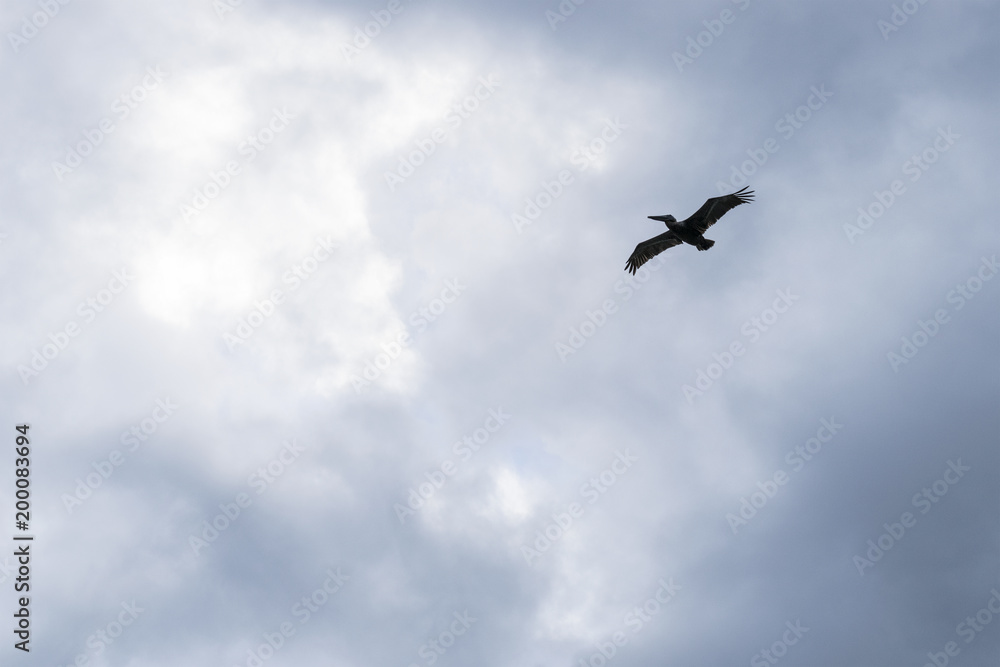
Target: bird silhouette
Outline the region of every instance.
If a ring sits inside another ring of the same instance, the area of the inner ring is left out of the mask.
[[[748,186],[732,194],[711,198],[690,217],[679,223],[673,215],[647,216],[651,219],[664,222],[668,228],[667,232],[638,244],[628,260],[625,268],[634,275],[639,268],[655,256],[667,249],[682,243],[687,243],[696,247],[700,251],[709,249],[714,245],[715,241],[704,238],[703,234],[726,213],[736,206],[753,201],[754,192],[746,190]]]

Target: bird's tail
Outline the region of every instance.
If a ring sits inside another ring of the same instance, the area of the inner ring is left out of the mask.
[[[702,251],[710,249],[716,243],[712,240],[708,239],[704,239],[702,242],[697,245],[698,251]]]

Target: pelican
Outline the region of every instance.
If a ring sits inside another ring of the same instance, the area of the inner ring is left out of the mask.
[[[728,211],[741,204],[753,202],[754,191],[747,191],[747,186],[732,194],[708,199],[703,206],[686,220],[678,222],[673,215],[648,216],[649,219],[664,222],[668,228],[667,232],[638,244],[624,267],[634,275],[640,267],[655,256],[667,249],[682,243],[693,245],[700,251],[707,250],[714,245],[715,241],[704,238],[703,234]]]

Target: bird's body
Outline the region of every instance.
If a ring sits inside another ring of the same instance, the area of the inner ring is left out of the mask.
[[[668,228],[667,232],[637,245],[625,266],[634,275],[639,267],[661,252],[671,247],[685,243],[695,246],[700,250],[707,250],[713,246],[715,242],[704,237],[704,233],[723,215],[736,206],[753,201],[753,192],[744,187],[736,193],[708,199],[702,207],[687,219],[679,222],[671,215],[647,216],[651,219],[664,222]]]
[[[673,219],[669,220],[663,220],[670,231],[674,234],[683,242],[698,247],[699,250],[706,250],[714,245],[714,241],[706,239],[700,231],[694,226],[690,224],[691,217],[685,221],[679,222]],[[656,217],[651,219],[657,219]]]

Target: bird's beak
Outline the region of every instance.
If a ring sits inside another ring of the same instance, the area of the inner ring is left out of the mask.
[[[653,220],[665,222],[667,221],[668,216],[648,216],[648,218]]]

